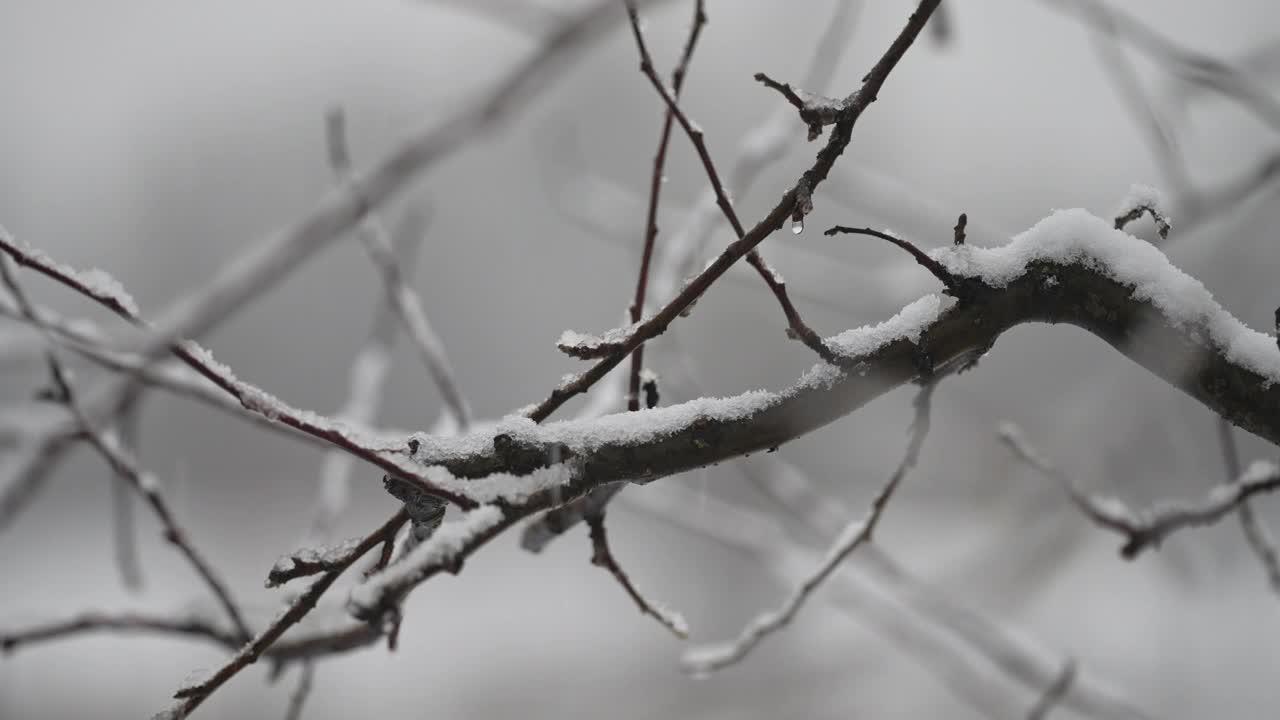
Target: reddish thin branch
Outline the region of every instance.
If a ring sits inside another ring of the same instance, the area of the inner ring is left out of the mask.
[[[591,562],[595,565],[609,571],[636,604],[640,612],[653,618],[680,639],[688,639],[688,626],[680,615],[652,603],[641,594],[611,552],[605,525],[605,514],[602,507],[600,512],[587,515],[585,519],[588,528],[593,550]]]
[[[675,116],[674,107],[667,107],[656,152],[654,158],[643,248],[634,299],[630,309],[630,319],[633,324],[641,322],[645,304],[650,267],[655,243],[658,232],[657,217],[664,177],[666,157]],[[672,73],[672,94],[674,98],[679,98],[690,61],[698,39],[707,19],[703,0],[694,0],[694,15],[689,35],[680,59]],[[633,411],[640,410],[640,376],[643,369],[644,345],[640,344],[632,354],[628,398],[628,410]]]
[[[709,180],[717,202],[740,242],[746,233],[725,190],[705,142],[703,131],[692,122],[678,105],[676,97],[661,81],[657,75],[641,29],[638,13],[633,0],[627,0],[627,8],[632,31],[641,59],[640,68],[667,105],[669,114],[680,124],[696,150]],[[821,336],[806,325],[790,300],[781,276],[763,258],[755,246],[746,253],[748,262],[764,280],[783,309],[789,325],[788,336],[802,341],[816,353],[830,363],[836,356],[823,342]],[[799,191],[791,213],[794,228],[803,230],[803,217],[812,209],[809,200],[810,188]]]
[[[853,234],[870,236],[885,240],[908,252],[919,264],[927,269],[949,289],[958,292],[960,288],[960,281],[937,261],[930,257],[911,242],[887,233],[869,228],[854,228],[842,226],[834,226],[826,231],[825,235],[832,236],[839,234]],[[963,225],[957,224],[957,237],[963,238]]]
[[[813,164],[782,197],[770,213],[739,239],[731,244],[710,264],[686,284],[680,292],[661,309],[636,328],[619,351],[601,360],[570,382],[560,385],[541,403],[527,414],[532,419],[540,422],[573,397],[586,391],[606,375],[642,343],[659,335],[734,264],[781,226],[826,177],[852,138],[852,131],[859,117],[874,100],[891,72],[918,37],[926,22],[941,0],[922,0],[890,47],[865,77],[861,88],[852,94],[825,146],[819,151]]]

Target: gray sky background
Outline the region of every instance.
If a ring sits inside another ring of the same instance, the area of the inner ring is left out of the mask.
[[[0,7],[0,225],[66,263],[110,270],[152,316],[242,248],[307,211],[330,187],[321,116],[334,103],[346,107],[357,167],[381,157],[408,131],[432,124],[475,96],[534,46],[521,30],[451,6],[391,0],[182,3],[6,0]],[[1081,330],[1029,326],[1005,336],[979,369],[942,385],[922,462],[888,512],[880,544],[917,576],[1082,665],[1156,717],[1271,717],[1278,702],[1280,612],[1234,523],[1185,533],[1132,564],[1117,557],[1118,540],[1087,525],[1050,484],[1014,463],[995,439],[996,424],[1011,419],[1083,485],[1137,502],[1196,493],[1222,477],[1212,415]],[[1045,2],[950,2],[954,38],[914,46],[864,118],[801,236],[771,237],[762,249],[789,279],[808,322],[825,334],[884,319],[933,286],[900,252],[859,239],[822,237],[831,224],[889,226],[928,247],[948,242],[958,212],[993,236],[1021,231],[1055,208],[1084,207],[1106,217],[1133,182],[1166,183],[1097,57],[1089,29]],[[869,622],[817,602],[740,666],[701,682],[680,674],[680,645],[635,609],[607,574],[591,566],[585,530],[534,558],[503,537],[471,560],[460,577],[435,580],[411,597],[399,653],[378,648],[322,661],[305,717],[977,717]],[[485,136],[424,177],[388,213],[429,204],[432,218],[416,283],[478,416],[496,417],[538,400],[575,365],[553,347],[561,330],[599,331],[617,325],[630,299],[661,104],[638,71],[633,42],[620,23],[502,131]],[[307,531],[321,453],[159,393],[144,404],[142,461],[163,478],[190,530],[261,618],[271,616],[282,593],[260,588],[267,569]],[[138,509],[148,588],[136,597],[122,591],[112,563],[106,467],[82,449],[0,543],[0,625],[8,627],[88,609],[178,609],[205,595]],[[345,397],[346,372],[382,291],[355,241],[338,244],[206,340],[239,375],[304,408],[332,413]],[[35,647],[0,660],[0,718],[149,717],[191,669],[217,667],[223,654],[192,643],[96,635]],[[713,2],[684,96],[722,169],[781,98],[751,80],[753,72],[797,80],[830,14],[831,2]],[[623,506],[611,515],[615,551],[640,587],[684,612],[698,641],[722,640],[786,591],[742,554]],[[814,363],[805,347],[784,340],[782,315],[763,286],[744,277],[715,287],[674,334],[712,395],[785,385]],[[1169,256],[1252,328],[1270,329],[1277,296],[1274,189],[1182,235],[1168,244]],[[911,410],[905,389],[781,451],[834,495],[861,508],[899,459]],[[1230,60],[1280,40],[1280,15],[1266,0],[1217,4],[1145,1],[1124,6],[1172,39]],[[1195,95],[1177,122],[1194,179],[1206,187],[1231,176],[1275,148],[1275,132],[1217,95]],[[851,91],[906,17],[908,2],[867,2],[831,88]],[[415,430],[434,422],[440,403],[411,349],[401,343],[381,424]],[[271,689],[258,668],[243,673],[199,711],[209,719],[282,715],[293,674]],[[799,121],[790,153],[735,201],[745,222],[758,220],[813,156]],[[674,137],[661,227],[674,229],[707,182],[687,141]],[[359,469],[342,536],[360,534],[394,508],[372,469]],[[732,467],[662,481],[760,508],[768,507]],[[668,68],[685,36],[687,3],[664,2],[646,28],[661,66]],[[577,212],[603,217],[609,236],[586,231],[563,211],[566,181],[621,190],[623,203],[588,194]],[[23,399],[40,381],[40,367],[0,367],[0,401]],[[25,284],[43,303],[105,321],[105,315],[31,275]],[[1181,92],[1169,74],[1133,53],[1146,90],[1163,101]],[[1275,448],[1242,437],[1245,458],[1275,457]],[[1264,499],[1258,510],[1280,532],[1280,505]],[[1257,75],[1269,88],[1280,89],[1275,65]]]

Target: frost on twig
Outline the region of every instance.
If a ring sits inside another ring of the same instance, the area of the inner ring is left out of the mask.
[[[1134,184],[1131,188],[1114,213],[1114,227],[1122,231],[1129,223],[1135,221],[1144,214],[1148,214],[1156,224],[1159,236],[1165,240],[1171,230],[1171,222],[1167,209],[1168,205],[1163,193],[1158,189],[1148,185]]]
[[[690,650],[682,657],[682,664],[687,671],[696,675],[704,675],[740,661],[762,640],[791,622],[811,595],[844,561],[859,546],[870,541],[885,508],[908,471],[916,464],[924,440],[929,430],[932,393],[937,384],[927,380],[919,392],[915,401],[915,416],[907,449],[900,464],[874,499],[870,510],[864,518],[849,523],[828,550],[822,562],[815,572],[801,583],[778,609],[760,614],[747,625],[737,639],[727,644],[706,646]]]
[[[999,429],[999,437],[1021,460],[1058,482],[1068,494],[1073,503],[1091,520],[1099,526],[1125,536],[1126,540],[1119,553],[1125,558],[1132,559],[1148,548],[1156,547],[1171,534],[1186,527],[1212,525],[1237,509],[1251,496],[1280,489],[1280,466],[1272,462],[1256,461],[1234,481],[1213,487],[1199,502],[1177,501],[1162,501],[1147,509],[1135,510],[1116,498],[1091,495],[1078,490],[1069,479],[1030,444],[1017,426],[1005,422]]]

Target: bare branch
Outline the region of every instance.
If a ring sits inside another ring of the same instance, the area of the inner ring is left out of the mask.
[[[740,242],[744,240],[746,233],[725,190],[705,142],[703,131],[691,122],[678,105],[674,96],[663,84],[657,75],[643,37],[637,10],[633,1],[628,0],[627,5],[632,31],[641,59],[640,68],[667,105],[669,113],[679,122],[695,148],[710,182],[718,204]],[[820,336],[805,324],[787,294],[785,283],[777,272],[763,258],[755,246],[746,252],[747,261],[762,277],[783,309],[788,322],[788,336],[802,341],[821,357],[830,363],[835,355],[823,343]],[[794,232],[802,232],[804,216],[813,209],[810,198],[812,185],[802,182],[797,185],[791,214]]]
[[[672,241],[664,249],[664,255],[653,283],[659,296],[672,294],[680,277],[688,274],[696,256],[709,240],[714,222],[720,216],[713,191],[706,190]],[[779,109],[746,135],[735,166],[731,171],[733,187],[740,192],[745,191],[765,168],[782,155],[792,135],[788,114]],[[606,506],[623,484],[607,484],[576,500],[551,510],[524,529],[521,546],[532,552],[538,552],[547,544],[583,520],[584,514]],[[815,86],[827,85],[851,30],[859,3],[844,0],[836,4],[815,49],[805,76],[805,82]]]
[[[640,612],[653,618],[680,639],[688,639],[688,627],[686,621],[680,614],[648,600],[641,594],[611,552],[605,522],[605,515],[602,511],[585,517],[593,549],[591,563],[609,571],[636,604]]]
[[[826,146],[819,152],[814,163],[782,198],[770,213],[742,237],[728,246],[724,252],[685,285],[675,298],[639,326],[620,351],[601,360],[573,381],[556,388],[549,397],[527,415],[535,421],[542,421],[571,398],[585,391],[602,378],[640,344],[660,334],[736,262],[781,226],[797,207],[797,202],[810,193],[825,179],[851,139],[854,125],[863,112],[876,98],[887,77],[917,37],[940,0],[923,0],[893,43],[864,79],[862,87],[853,94]]]
[[[654,157],[644,238],[639,270],[634,298],[629,311],[631,323],[641,322],[645,306],[650,266],[658,230],[657,219],[661,191],[665,178],[664,174],[667,151],[675,117],[675,105],[666,109],[657,149]],[[679,98],[696,43],[707,20],[704,0],[695,0],[692,24],[680,59],[672,73],[671,95],[674,101]],[[640,409],[640,376],[643,369],[644,345],[640,344],[632,353],[628,399],[628,409],[634,411]]]
[[[788,625],[795,617],[814,591],[862,544],[871,542],[874,531],[889,501],[906,474],[916,463],[924,440],[929,430],[931,399],[936,383],[927,380],[915,399],[915,416],[907,449],[900,464],[874,499],[867,515],[848,524],[828,550],[819,568],[802,582],[778,609],[756,616],[732,643],[695,648],[684,655],[682,663],[686,670],[697,675],[705,675],[741,661],[764,638]]]
[[[869,228],[854,228],[842,226],[835,226],[827,230],[824,234],[828,236],[833,236],[837,234],[852,234],[865,235],[885,240],[908,252],[919,264],[925,268],[938,279],[950,290],[959,292],[960,288],[960,281],[937,261],[930,257],[909,241],[891,234]],[[957,237],[963,238],[963,225],[957,224]],[[954,244],[962,245],[962,241]]]

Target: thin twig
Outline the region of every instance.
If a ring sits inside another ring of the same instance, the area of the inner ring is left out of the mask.
[[[902,461],[874,499],[867,515],[848,524],[829,548],[820,566],[800,584],[779,608],[759,615],[747,625],[737,639],[727,644],[696,648],[683,655],[682,664],[687,671],[701,675],[716,671],[740,661],[762,640],[790,623],[816,589],[841,566],[847,557],[862,544],[870,542],[885,508],[908,471],[916,464],[924,440],[929,430],[932,393],[937,384],[928,379],[920,390],[915,401],[915,415],[907,448]]]
[[[679,106],[676,98],[658,77],[646,44],[634,0],[626,0],[631,29],[641,58],[640,68],[666,104],[669,112],[681,126],[695,148],[710,182],[718,204],[740,242],[744,240],[746,233],[725,190],[705,142],[703,131],[693,123]],[[800,340],[826,361],[835,363],[837,355],[825,345],[820,336],[803,321],[787,293],[785,283],[754,246],[746,252],[747,261],[764,280],[781,306],[788,322],[788,336]],[[809,198],[812,188],[806,185],[799,185],[792,213],[793,226],[797,232],[803,228],[803,218],[811,209]]]
[[[850,141],[857,119],[874,100],[891,72],[914,42],[941,0],[922,0],[890,47],[865,77],[862,87],[852,95],[827,143],[817,155],[814,163],[781,199],[771,212],[741,238],[731,244],[661,309],[638,326],[620,351],[601,360],[570,382],[560,385],[541,403],[527,414],[532,419],[540,422],[573,397],[586,391],[620,363],[640,344],[660,334],[736,262],[781,226],[808,194],[812,193],[825,178]]]
[[[960,281],[936,260],[930,257],[911,242],[888,233],[868,228],[854,228],[842,226],[834,226],[826,231],[824,235],[831,236],[838,234],[854,234],[870,236],[885,240],[908,252],[921,265],[937,278],[949,289],[955,291],[960,290]],[[963,225],[957,224],[958,232],[962,238]]]
[[[688,639],[688,626],[681,615],[648,600],[641,594],[611,552],[605,525],[605,513],[602,511],[585,517],[588,528],[593,550],[591,561],[594,565],[606,569],[624,589],[643,614],[650,616],[680,639]]]
[[[368,256],[380,273],[388,304],[393,308],[456,422],[461,432],[468,430],[471,423],[471,412],[461,390],[442,342],[430,323],[420,297],[406,281],[401,265],[383,224],[376,211],[370,210],[361,224],[358,234]],[[357,194],[361,192],[353,173],[344,111],[339,107],[331,110],[326,116],[326,131],[330,166],[339,184]]]
[[[653,164],[643,246],[634,299],[629,311],[630,319],[633,324],[641,322],[645,305],[649,273],[655,243],[658,232],[657,219],[661,190],[665,180],[664,172],[667,152],[676,112],[672,107],[667,107]],[[696,43],[707,20],[704,0],[695,0],[692,24],[681,57],[672,73],[671,93],[674,99],[679,98]],[[628,410],[635,411],[640,409],[640,376],[643,369],[644,345],[640,344],[632,354],[628,395]]]

